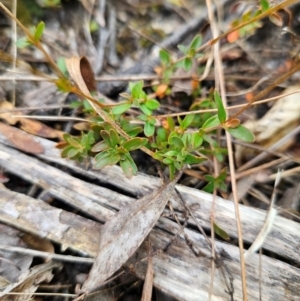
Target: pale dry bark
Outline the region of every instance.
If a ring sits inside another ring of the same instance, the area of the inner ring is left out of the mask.
[[[116,211],[135,199],[102,187],[94,185],[71,176],[59,169],[49,166],[45,162],[22,153],[8,146],[9,141],[0,134],[0,165],[7,170],[47,189],[52,195],[102,221],[109,220]],[[19,229],[46,237],[67,247],[85,252],[94,257],[96,255],[99,243],[99,234],[102,226],[98,223],[60,209],[54,208],[47,204],[24,195],[1,189],[0,194],[0,220]],[[185,232],[203,254],[203,257],[196,257],[188,247],[182,237],[173,243],[166,253],[160,252],[153,257],[154,285],[181,300],[205,300],[209,287],[211,260],[209,256],[210,252],[202,235],[186,228]],[[46,150],[41,158],[67,166],[75,171],[117,186],[125,191],[138,194],[145,194],[161,185],[160,180],[146,175],[139,175],[131,180],[126,179],[118,167],[106,168],[100,171],[87,171],[73,163],[59,158],[59,152],[54,147],[54,143],[40,138],[36,138]],[[299,300],[300,278],[300,270],[286,263],[263,256],[262,263],[262,300]],[[299,236],[300,227],[298,223],[276,216],[275,224],[265,243],[264,248],[296,262],[300,263]],[[210,228],[209,216],[211,208],[212,198],[209,194],[190,188],[176,185],[186,201],[190,206],[198,204],[194,211],[198,221],[206,230]],[[251,243],[259,232],[265,217],[264,211],[240,205],[242,225],[244,230],[244,241]],[[217,198],[215,208],[215,217],[217,224],[225,230],[232,237],[236,237],[236,224],[234,218],[233,202]],[[217,241],[216,246],[218,252],[224,249],[231,259],[226,259],[225,263],[232,275],[235,292],[234,299],[241,300],[242,296],[239,270],[238,247]],[[179,229],[178,225],[166,218],[161,217],[150,235],[152,245],[154,249],[163,248]],[[258,288],[259,278],[258,255],[254,253],[246,263],[249,300],[258,300]],[[133,272],[143,279],[147,265],[148,243],[142,245],[138,251],[126,264],[133,264]],[[215,276],[212,300],[229,300],[230,296],[225,293],[226,286],[218,268]],[[176,211],[182,211],[183,207],[175,196],[171,202]]]

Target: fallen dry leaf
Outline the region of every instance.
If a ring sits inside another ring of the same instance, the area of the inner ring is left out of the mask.
[[[95,262],[91,270],[87,279],[82,288],[82,292],[87,293],[98,286],[102,283],[121,267],[138,248],[154,226],[161,214],[174,189],[176,181],[173,181],[148,195],[141,198],[120,210],[114,217],[105,224],[100,233],[100,243],[98,253],[96,257]]]
[[[90,92],[92,92],[96,91],[97,87],[93,70],[87,58],[86,57],[82,57],[80,60],[80,69],[82,77],[86,85]]]
[[[85,57],[80,58],[78,57],[72,57],[68,59],[66,59],[66,66],[70,75],[75,82],[83,93],[86,95],[90,95],[90,92],[96,90],[96,85],[94,77],[94,74],[89,62]]]
[[[39,121],[31,119],[20,117],[12,117],[14,116],[23,115],[23,113],[19,111],[13,111],[15,112],[0,113],[0,119],[4,119],[5,121],[11,125],[15,125],[18,122],[22,123],[21,124],[21,129],[22,129],[28,133],[46,138],[51,138],[49,139],[58,138],[62,140],[62,138],[64,133],[61,131],[56,130],[50,127]],[[7,101],[2,101],[0,104],[0,110],[12,110],[16,108],[9,102]]]
[[[56,130],[50,127],[39,121],[25,118],[20,118],[20,122],[21,124],[20,128],[28,133],[42,137],[47,138],[53,139],[54,138],[60,138],[62,141],[64,132]]]
[[[35,154],[40,154],[44,153],[44,147],[31,136],[25,132],[13,127],[0,122],[0,132],[18,149],[28,153]]]

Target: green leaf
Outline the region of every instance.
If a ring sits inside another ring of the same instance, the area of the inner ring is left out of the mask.
[[[82,135],[81,140],[81,145],[87,149],[88,150],[89,150],[91,145],[95,143],[94,135],[93,131],[90,131],[86,134]]]
[[[227,187],[225,183],[223,182],[225,181],[219,181],[219,179],[216,183],[216,188],[220,189],[222,191],[227,192]]]
[[[171,58],[169,52],[165,51],[167,50],[161,49],[159,53],[160,60],[162,63],[162,64],[166,65],[170,63],[171,62]]]
[[[34,39],[35,41],[39,41],[44,31],[45,27],[45,24],[42,20],[38,25],[35,31],[34,35]]]
[[[143,88],[143,81],[139,81],[133,84],[134,85],[129,85],[130,90],[133,97],[135,98],[139,98]]]
[[[174,166],[177,170],[181,170],[183,165],[181,165],[183,164],[177,161],[174,161],[172,165],[174,165]]]
[[[134,138],[127,141],[122,145],[127,151],[132,151],[141,148],[141,147],[146,145],[148,141],[148,139],[144,138]]]
[[[81,148],[81,142],[79,138],[75,137],[69,137],[68,139],[67,137],[67,142],[75,148]]]
[[[249,129],[242,125],[237,126],[239,127],[234,128],[230,128],[226,129],[232,136],[238,139],[242,140],[246,142],[253,142],[255,141],[255,137],[254,135]]]
[[[174,136],[173,137],[169,137],[169,139],[168,140],[170,145],[174,146],[176,150],[181,150],[184,146],[184,144],[181,138]]]
[[[189,49],[185,46],[183,45],[179,45],[177,46],[179,50],[185,54],[187,54],[188,50]]]
[[[201,157],[190,154],[188,154],[185,156],[184,163],[187,164],[198,164],[203,162],[207,160],[206,159]]]
[[[79,153],[79,149],[72,148],[68,153],[67,157],[69,158],[73,158],[74,157]]]
[[[103,122],[102,124],[101,122],[101,125],[104,129],[105,130],[108,132],[112,129],[113,129],[112,125],[107,122]]]
[[[192,41],[189,48],[197,49],[201,46],[202,42],[202,36],[200,35],[196,35]]]
[[[156,99],[148,99],[145,104],[148,109],[151,110],[155,110],[159,108],[160,104]]]
[[[263,12],[269,9],[270,7],[270,5],[268,0],[260,0],[260,5],[262,9]]]
[[[121,123],[121,127],[129,136],[134,137],[136,136],[143,131],[143,128],[140,126],[135,124],[131,124],[126,120],[122,120]]]
[[[164,154],[165,157],[173,157],[178,155],[178,151],[171,150],[165,153]]]
[[[73,149],[75,149],[71,146],[69,146],[64,149],[63,150],[61,153],[61,157],[63,158],[67,158],[68,157],[68,153]]]
[[[146,121],[145,124],[144,128],[144,132],[146,137],[150,137],[153,136],[153,135],[155,131],[155,126],[151,123],[148,121]]]
[[[113,154],[115,155],[111,155],[107,162],[108,162],[108,165],[112,166],[116,164],[120,161],[120,155],[118,154]]]
[[[174,68],[183,68],[183,60],[184,59],[180,60],[174,63]],[[169,75],[171,76],[174,72],[172,68],[171,72],[173,72]]]
[[[204,178],[206,181],[213,182],[215,181],[215,178],[211,175],[204,175]]]
[[[155,152],[154,153],[153,158],[159,161],[161,161],[165,158],[163,158],[163,154],[162,151],[157,151]]]
[[[203,137],[201,136],[199,132],[196,132],[192,134],[191,141],[191,145],[193,149],[197,149],[198,148],[202,145],[203,141]]]
[[[183,68],[186,72],[190,70],[192,67],[192,61],[191,59],[186,57],[183,61]]]
[[[213,224],[214,230],[215,233],[222,238],[227,241],[231,240],[230,239],[229,236],[225,230],[224,230],[220,227],[214,222]]]
[[[60,57],[56,60],[58,61],[56,62],[58,67],[63,74],[67,77],[68,73],[68,71],[66,66],[66,62],[64,57]]]
[[[215,115],[211,117],[206,120],[202,126],[202,129],[205,129],[217,127],[219,124],[220,126],[220,121],[217,115]]]
[[[126,154],[126,159],[120,161],[120,165],[123,171],[127,178],[131,178],[132,176],[137,174],[138,170],[136,165],[131,156],[129,155],[131,154]]]
[[[187,129],[189,126],[193,121],[195,116],[194,114],[188,114],[190,115],[186,115],[181,124],[181,128],[183,129]]]
[[[173,160],[169,158],[164,158],[163,161],[164,164],[168,165],[173,163]]]
[[[108,147],[109,149],[109,147],[105,141],[103,141],[105,140],[101,141],[94,145],[92,149],[90,150],[93,152],[101,152],[107,149]]]
[[[176,170],[174,164],[169,164],[169,170],[170,180],[174,180],[175,176],[175,174]]]
[[[225,122],[227,117],[227,115],[221,98],[217,91],[215,89],[214,93],[214,97],[218,110],[218,117],[221,123]]]
[[[62,91],[63,93],[67,93],[71,91],[72,87],[70,81],[66,78],[57,78],[59,79],[55,80],[55,85],[57,86],[58,90]],[[93,110],[92,108],[91,111]]]
[[[88,133],[88,143],[91,145],[95,143],[94,133],[91,129]]]
[[[179,137],[179,134],[175,131],[173,131],[169,134],[168,139],[168,143],[171,144],[171,142],[174,136],[175,137]]]
[[[192,147],[191,146],[191,142],[192,134],[193,133],[185,132],[182,136],[181,138],[183,142],[185,147],[188,148]]]
[[[205,187],[204,186],[202,190],[209,193],[212,193],[214,189],[214,184],[215,183],[212,182],[208,183]]]
[[[220,172],[220,173],[218,177],[220,180],[225,181],[227,176],[227,167],[224,167]]]
[[[215,152],[215,154],[214,154],[218,162],[223,162],[224,158],[223,154],[219,152]]]
[[[70,104],[70,108],[74,108],[72,109],[78,108],[82,106],[82,102],[80,101],[75,101]]]
[[[68,142],[69,141],[67,140],[73,136],[67,133],[64,133],[63,136],[64,141]]]
[[[174,69],[176,64],[175,62],[174,66],[166,68],[165,69],[163,72],[163,78],[165,82],[168,82],[171,75],[172,76],[174,72]]]
[[[187,150],[183,149],[182,150],[178,152],[176,159],[176,162],[181,162],[185,159],[186,155],[186,151]],[[177,168],[176,165],[175,160],[174,163],[176,168]]]
[[[144,121],[145,123],[148,119],[148,116],[144,114],[142,114],[137,117],[138,119]]]
[[[57,7],[61,4],[61,0],[41,0],[40,3],[41,3],[40,5],[44,7]]]
[[[157,141],[160,142],[167,141],[167,133],[165,129],[161,127],[159,129],[158,127],[157,134]]]
[[[208,135],[203,134],[205,135],[202,136],[204,140],[210,144],[210,145],[215,146],[216,143],[214,139]]]
[[[120,159],[120,156],[116,154],[112,154],[112,153],[109,149],[98,154],[95,158],[95,162],[93,166],[94,169],[100,169],[108,165],[113,165],[117,163]]]
[[[156,123],[156,119],[153,117],[149,117],[148,120],[148,122],[152,124],[153,125],[157,124]]]
[[[152,110],[148,109],[146,105],[144,104],[140,104],[140,108],[144,114],[148,116],[152,115]]]
[[[88,147],[89,145],[88,140],[88,136],[89,135],[86,134],[82,135],[81,140],[81,145],[85,147]]]
[[[196,50],[194,48],[190,48],[192,49],[189,49],[187,56],[189,58],[194,58],[195,54],[196,56]]]
[[[117,115],[119,115],[127,111],[131,106],[131,104],[129,103],[122,103],[124,104],[120,104],[114,107],[113,106],[112,113],[112,114]]]
[[[90,112],[94,110],[90,103],[85,99],[84,99],[83,103],[84,109],[86,112]]]
[[[28,41],[27,37],[25,37],[18,39],[16,42],[16,46],[20,49],[22,49],[32,45],[33,44],[29,41]]]
[[[119,144],[120,144],[120,139],[118,134],[114,129],[110,129],[109,134],[110,136],[111,146],[114,147]]]
[[[108,146],[113,147],[113,146],[111,142],[109,133],[105,130],[101,130],[100,135],[101,133],[101,136]]]
[[[167,119],[168,127],[170,131],[174,131],[175,127],[175,125],[174,121],[172,117],[167,117]]]

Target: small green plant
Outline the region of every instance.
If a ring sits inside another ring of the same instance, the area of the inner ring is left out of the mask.
[[[202,54],[201,53],[197,53],[197,49],[201,46],[202,42],[202,38],[201,35],[196,35],[188,47],[183,45],[178,45],[178,49],[184,54],[184,56],[178,60],[174,60],[169,52],[163,49],[162,50],[161,49],[159,54],[162,67],[163,82],[168,83],[169,81],[170,76],[174,74],[174,73],[178,68],[182,68],[186,71],[189,71],[192,67],[192,61],[194,58],[198,58],[202,56]]]
[[[40,22],[37,27],[35,27],[31,28],[30,32],[30,36],[25,37],[18,40],[17,43],[16,42],[18,48],[24,48],[26,47],[35,45],[36,43],[40,41],[41,38],[45,28],[45,24],[44,22]]]
[[[143,81],[129,83],[129,93],[122,93],[123,101],[113,106],[106,105],[90,96],[85,94],[68,79],[64,65],[60,61],[58,66],[47,53],[40,42],[45,26],[43,22],[39,23],[37,27],[29,31],[16,19],[11,15],[27,34],[26,38],[21,39],[18,43],[18,47],[34,46],[42,51],[59,78],[53,81],[61,91],[76,93],[83,99],[82,103],[87,116],[90,120],[90,126],[88,131],[76,136],[65,134],[64,140],[56,146],[62,150],[62,157],[81,162],[93,157],[93,167],[99,169],[109,165],[119,164],[127,177],[131,177],[137,174],[138,169],[130,153],[139,149],[145,152],[160,163],[164,167],[168,167],[170,179],[174,179],[176,173],[188,165],[199,164],[207,160],[209,156],[215,156],[219,161],[223,161],[226,150],[219,146],[213,136],[219,128],[227,131],[235,137],[250,142],[254,140],[254,136],[249,130],[242,126],[237,118],[228,117],[221,98],[217,91],[212,92],[209,100],[202,104],[209,105],[217,108],[217,114],[212,114],[201,116],[192,112],[187,112],[184,118],[179,117],[168,117],[163,120],[154,114],[160,106],[159,101],[146,93]],[[181,58],[176,60],[165,50],[160,51],[160,56],[163,73],[163,82],[167,82],[176,69],[183,68],[186,72],[192,68],[192,60],[200,56],[199,49],[202,43],[201,35],[197,35],[188,46],[178,45],[179,50],[185,55]],[[224,182],[227,171],[222,171],[218,177],[207,176],[208,185],[206,189],[210,191],[215,188],[224,190]],[[132,108],[136,109],[141,112],[134,120],[127,112]]]
[[[276,11],[268,13],[271,10],[272,6],[269,0],[260,0],[258,7],[252,6],[252,9],[246,11],[240,18],[235,20],[231,23],[231,27],[234,28],[239,27],[239,29],[231,33],[227,38],[229,42],[233,42],[239,38],[245,37],[247,35],[253,35],[258,28],[262,27],[262,24],[260,16],[264,13],[267,13],[269,18],[271,22],[278,26],[283,26],[283,21],[280,15]],[[235,4],[238,6],[240,3]]]
[[[241,125],[237,121],[233,123],[229,121],[221,99],[218,93],[214,91],[214,102],[218,109],[218,113],[209,118],[201,124],[197,123],[197,127],[194,126],[195,114],[187,114],[183,119],[178,116],[176,121],[170,117],[166,118],[164,125],[156,125],[158,121],[153,112],[161,105],[156,99],[149,98],[143,89],[143,81],[129,84],[130,93],[122,93],[125,100],[110,109],[110,117],[132,138],[126,139],[115,130],[112,125],[107,123],[102,120],[97,121],[91,125],[92,130],[87,134],[83,133],[80,137],[75,138],[69,135],[64,136],[65,143],[58,146],[62,149],[62,155],[70,159],[81,161],[89,156],[95,158],[94,168],[102,168],[108,165],[120,164],[120,165],[127,177],[137,174],[137,168],[131,156],[130,152],[145,147],[154,155],[151,156],[163,165],[168,167],[171,180],[175,177],[176,172],[188,165],[198,164],[205,161],[208,155],[215,155],[219,161],[223,160],[226,150],[218,146],[217,142],[210,136],[220,127],[230,132],[235,136],[246,141],[253,141],[254,138],[250,131]],[[137,118],[143,124],[143,128],[131,122],[130,118],[126,117],[126,112],[132,107],[140,109],[141,113]],[[221,184],[222,177],[214,180],[209,179],[215,188],[224,188]],[[145,137],[136,137],[138,134]]]

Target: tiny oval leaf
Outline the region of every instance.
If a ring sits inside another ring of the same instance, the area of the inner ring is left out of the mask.
[[[120,104],[114,107],[113,106],[112,113],[112,114],[117,115],[119,115],[125,112],[130,108],[131,104],[127,103],[122,103],[124,104]]]
[[[153,135],[155,131],[155,126],[149,122],[147,121],[145,124],[144,128],[144,132],[146,137],[150,137],[153,136]]]
[[[38,25],[34,33],[34,40],[36,41],[40,40],[41,37],[44,31],[45,27],[45,24],[42,20]]]
[[[148,139],[144,138],[134,138],[127,141],[123,144],[123,147],[128,151],[132,151],[141,148],[141,147],[146,145],[148,141]]]
[[[171,59],[169,52],[165,51],[167,50],[161,49],[159,53],[159,56],[162,63],[166,65],[169,63],[170,63]]]
[[[200,35],[196,35],[192,41],[189,48],[197,49],[201,46],[202,42],[202,36]]]
[[[227,241],[231,240],[230,239],[229,235],[228,234],[225,230],[220,227],[214,222],[213,224],[214,230],[215,233],[222,238]]]
[[[190,70],[191,70],[192,66],[192,61],[191,59],[186,57],[183,61],[183,68],[186,72]]]
[[[218,92],[216,91],[214,91],[214,97],[218,110],[218,117],[221,123],[225,122],[227,115],[221,98]]]
[[[253,142],[255,141],[255,137],[254,135],[249,129],[242,125],[237,126],[239,127],[234,128],[230,128],[226,129],[232,136],[238,139],[242,140],[246,142]]]
[[[204,123],[202,127],[202,129],[206,129],[216,127],[219,125],[220,125],[220,121],[217,115],[215,115],[207,119]]]

